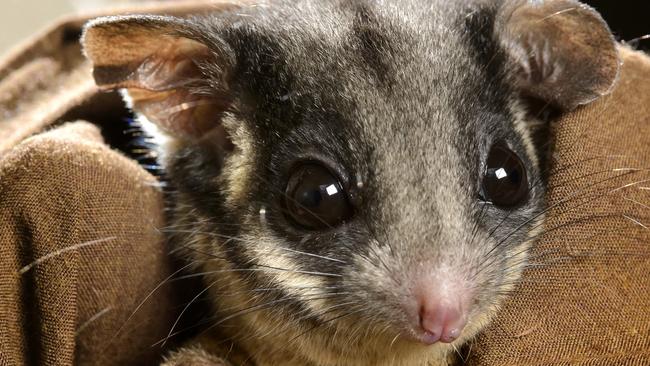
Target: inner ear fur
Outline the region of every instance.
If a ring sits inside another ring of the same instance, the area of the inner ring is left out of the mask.
[[[205,92],[205,79],[200,66],[206,63],[220,63],[224,71],[224,62],[202,42],[190,38],[185,34],[191,34],[190,25],[185,19],[161,16],[139,16],[105,17],[89,22],[84,29],[82,42],[86,56],[93,63],[93,75],[98,86],[104,89],[115,89],[126,88],[133,104],[133,108],[170,134],[179,137],[199,137],[219,125],[220,117],[228,107],[228,95],[223,92],[225,86]]]
[[[610,92],[618,78],[621,63],[613,35],[604,20],[593,8],[573,0],[506,0],[501,6],[496,27],[496,33],[502,46],[506,51],[513,72],[515,87],[525,96],[541,100],[562,110],[571,110],[582,104],[586,104]]]

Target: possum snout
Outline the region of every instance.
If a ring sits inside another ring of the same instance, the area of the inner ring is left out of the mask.
[[[437,269],[429,270],[434,264],[425,263],[415,270],[411,281],[412,285],[405,300],[404,308],[416,341],[429,345],[439,342],[450,343],[459,338],[467,322],[469,310],[473,295],[467,282],[453,269]]]

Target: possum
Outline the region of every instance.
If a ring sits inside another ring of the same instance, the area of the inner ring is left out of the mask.
[[[82,41],[97,84],[105,90],[123,89],[135,113],[158,130],[162,165],[175,192],[169,196],[171,244],[183,250],[193,271],[202,278],[213,316],[203,335],[166,357],[165,365],[446,365],[454,362],[455,352],[487,326],[522,275],[534,239],[544,226],[547,159],[553,143],[548,131],[553,111],[564,113],[607,94],[616,82],[621,62],[610,29],[594,9],[573,0],[295,0],[243,4],[227,10],[181,18],[151,15],[131,15],[96,19],[86,25]]]

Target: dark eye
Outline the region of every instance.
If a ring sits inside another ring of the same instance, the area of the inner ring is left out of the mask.
[[[483,198],[488,201],[498,206],[509,207],[515,206],[523,202],[528,196],[529,189],[526,172],[524,165],[520,158],[511,150],[506,146],[502,144],[497,144],[490,150],[487,160],[487,168],[483,180]]]
[[[308,229],[315,230],[334,227],[344,222],[352,216],[353,211],[351,205],[339,179],[326,168],[315,163],[310,163],[299,166],[292,171],[286,190],[286,206],[289,216],[298,224]]]

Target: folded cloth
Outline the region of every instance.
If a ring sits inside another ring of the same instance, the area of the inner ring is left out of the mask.
[[[87,61],[81,55],[77,39],[84,17],[67,19],[0,61],[0,365],[46,364],[51,365],[145,365],[158,363],[165,351],[158,342],[167,335],[186,300],[178,281],[168,281],[181,266],[173,262],[159,229],[165,226],[163,197],[154,178],[128,158],[108,146],[108,134],[123,108],[114,94],[100,94],[94,86]],[[552,126],[556,143],[550,179],[548,219],[523,280],[491,326],[461,353],[469,365],[650,365],[650,113],[650,57],[623,47],[619,48],[625,65],[617,88],[611,95],[563,117]],[[229,6],[223,2],[201,1],[130,11],[183,14]],[[81,118],[92,121],[64,124]]]
[[[102,365],[153,364],[159,360],[161,349],[151,346],[165,336],[173,319],[174,292],[168,284],[162,286],[135,312],[140,301],[170,274],[171,264],[163,239],[156,229],[164,224],[162,197],[155,180],[135,163],[104,145],[97,127],[79,121],[28,139],[16,146],[0,160],[0,308],[0,365],[69,365],[73,364]]]

